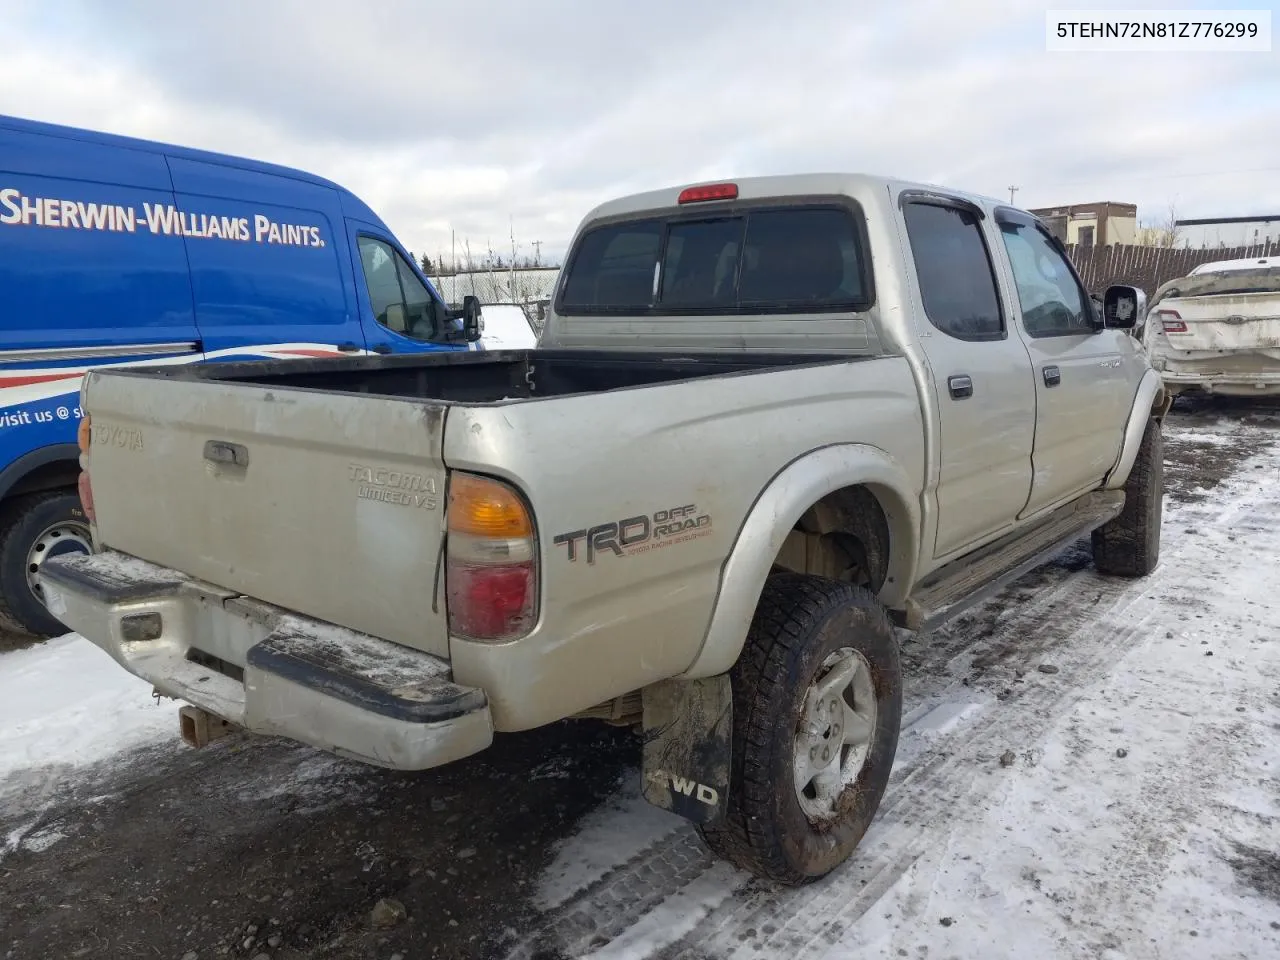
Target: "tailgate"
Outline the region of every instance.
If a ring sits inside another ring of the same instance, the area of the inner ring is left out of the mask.
[[[1187,329],[1183,332],[1165,322],[1163,329],[1171,346],[1185,351],[1239,351],[1280,349],[1280,292],[1170,298],[1159,304],[1155,311],[1175,311]]]
[[[443,599],[434,602],[443,532],[445,470],[441,456],[445,405],[421,401],[121,373],[91,374],[85,385],[85,405],[93,421],[90,468],[100,544],[290,610],[442,656],[448,655]]]

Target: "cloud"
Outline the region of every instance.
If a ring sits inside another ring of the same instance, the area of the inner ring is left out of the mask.
[[[193,5],[151,0],[51,0],[27,6],[6,26],[6,56],[0,60],[0,112],[188,144],[297,166],[336,179],[371,203],[409,248],[434,254],[448,249],[451,231],[478,248],[509,250],[512,225],[525,254],[538,239],[546,252],[563,248],[578,220],[595,203],[621,193],[722,176],[831,170],[880,172],[1003,196],[1016,184],[1018,204],[1033,206],[1106,199],[1137,202],[1141,216],[1161,217],[1172,200],[1187,217],[1277,212],[1280,202],[1280,82],[1276,54],[1070,54],[1045,52],[1044,8],[1020,2],[911,0],[875,7],[817,0],[792,8],[764,0],[590,4],[575,0],[449,4],[385,2],[362,9],[325,0]]]

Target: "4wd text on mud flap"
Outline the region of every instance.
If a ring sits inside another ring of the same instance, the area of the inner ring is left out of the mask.
[[[648,774],[649,779],[656,784],[665,786],[669,783],[672,792],[691,797],[708,806],[715,807],[719,802],[719,793],[714,788],[680,776],[659,770]]]
[[[684,506],[660,510],[648,515],[639,515],[553,536],[553,544],[566,546],[568,560],[575,563],[578,558],[578,543],[585,540],[585,556],[587,564],[594,564],[597,554],[607,550],[618,556],[632,555],[690,540],[711,533],[712,520],[709,514],[698,514],[695,503]]]

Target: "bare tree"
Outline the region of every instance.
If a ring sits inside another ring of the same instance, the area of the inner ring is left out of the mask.
[[[1167,215],[1153,222],[1147,224],[1144,228],[1145,239],[1148,245],[1163,248],[1171,248],[1176,247],[1181,234],[1181,228],[1178,223],[1177,205],[1175,201],[1169,201]]]

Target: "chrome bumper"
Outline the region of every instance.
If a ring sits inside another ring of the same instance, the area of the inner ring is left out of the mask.
[[[342,756],[393,769],[414,770],[438,766],[483,750],[492,742],[493,729],[485,691],[453,683],[448,662],[401,645],[314,620],[194,580],[176,571],[110,551],[96,555],[50,559],[39,574],[47,606],[59,620],[107,652],[128,671],[153,684],[159,693],[188,702],[249,731],[293,739]]]

